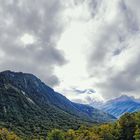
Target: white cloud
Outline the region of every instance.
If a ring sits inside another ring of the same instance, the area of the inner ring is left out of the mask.
[[[67,55],[69,59],[69,63],[61,69],[57,70],[58,75],[64,75],[59,79],[62,79],[62,85],[59,90],[65,93],[64,88],[75,87],[94,88],[98,97],[102,96],[106,99],[112,98],[120,95],[124,93],[130,95],[140,97],[139,80],[140,75],[139,71],[140,69],[139,64],[140,54],[139,47],[140,43],[139,40],[140,34],[139,27],[140,17],[139,13],[140,13],[138,5],[140,4],[139,0],[96,0],[92,1],[90,0],[86,0],[74,5],[76,6],[71,7],[66,11],[74,11],[72,12],[68,12],[68,16],[70,20],[70,26],[67,27],[65,33],[62,37],[60,41],[61,47]],[[75,95],[75,97],[80,99],[82,96]],[[70,94],[69,98],[74,98],[73,95]],[[75,15],[72,13],[75,12],[75,7],[77,8]],[[84,9],[83,11],[79,9]],[[75,28],[73,27],[75,24]]]
[[[135,80],[140,76],[138,72],[140,68],[138,66],[140,53],[139,48],[140,43],[139,40],[140,33],[139,30],[139,15],[137,14],[137,10],[133,11],[133,5],[129,4],[133,1],[122,1],[123,0],[117,1],[112,1],[114,6],[110,5],[111,1],[109,2],[106,1],[106,5],[105,6],[107,10],[102,13],[102,21],[104,24],[99,23],[96,32],[98,31],[97,35],[92,41],[91,45],[91,49],[89,53],[89,61],[88,66],[90,75],[91,75],[94,82],[93,85],[97,91],[97,92],[101,93],[104,98],[110,98],[121,95],[123,93],[133,93],[133,95],[139,94],[136,96],[140,96],[139,91],[139,82]],[[115,11],[113,16],[109,14],[111,11]],[[132,2],[138,4],[136,0]],[[91,33],[91,38],[93,38],[93,33]],[[134,9],[138,9],[137,5]],[[108,11],[110,8],[110,12]]]
[[[26,46],[34,43],[35,41],[35,40],[34,36],[31,35],[27,33],[25,33],[21,36],[20,40],[21,42],[19,43],[22,43]]]
[[[96,91],[95,96],[91,95],[90,99],[96,98],[100,99],[102,97],[106,99],[121,95],[123,93],[140,97],[140,68],[139,64],[140,56],[140,48],[139,50],[140,42],[139,40],[140,36],[140,8],[139,10],[140,0],[62,0],[59,1],[55,0],[50,1],[48,0],[33,1],[33,0],[28,1],[0,0],[1,3],[0,8],[0,32],[1,30],[0,39],[0,64],[1,70],[9,69],[19,71],[30,72],[37,75],[48,84],[52,86],[62,83],[55,88],[71,99],[79,100],[81,97],[85,103],[90,100],[85,100],[90,96],[85,93],[82,97],[75,93],[69,93],[65,91],[73,92],[72,88],[87,89],[93,89]]]

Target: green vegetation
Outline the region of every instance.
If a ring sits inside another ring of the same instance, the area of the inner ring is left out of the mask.
[[[13,133],[15,132],[10,132],[5,128],[1,128],[0,131],[0,140],[22,140],[15,134]]]
[[[0,140],[140,140],[140,113],[136,113],[130,114],[128,113],[123,116],[117,121],[113,123],[108,123],[116,120],[113,116],[91,107],[86,105],[78,104],[72,102],[63,96],[47,86],[34,76],[27,74],[19,73],[5,72],[0,74],[0,136]]]
[[[97,125],[91,126],[93,127],[82,126],[78,129],[74,130],[75,129],[70,129],[67,131],[58,129],[54,129],[47,134],[47,136],[43,136],[39,134],[41,133],[34,133],[34,135],[25,137],[21,139],[12,132],[8,132],[7,129],[0,129],[0,140],[41,140],[140,140],[140,112],[136,112],[138,113],[134,113],[130,114],[128,113],[124,115],[117,121],[113,123],[112,123]]]
[[[82,125],[92,125],[96,123],[100,123],[115,120],[113,116],[98,110],[86,105],[78,104],[72,102],[65,97],[58,93],[57,93],[52,89],[43,83],[36,77],[30,74],[16,73],[7,71],[0,73],[0,126],[13,130],[15,133],[21,137],[29,137],[32,139],[39,136],[44,138],[48,136],[48,132],[55,128],[58,129],[62,129],[66,131],[70,129],[78,129]]]
[[[64,132],[60,130],[56,129],[52,130],[48,135],[48,140],[65,140],[64,136],[65,136]]]
[[[61,133],[58,133],[58,129],[57,131],[52,131],[52,135],[55,135],[55,138],[50,140],[59,140],[61,139],[57,139],[57,133],[59,138],[60,136],[60,134],[65,137],[60,140],[140,140],[140,111],[139,113],[135,113],[131,114],[128,113],[123,116],[117,121],[115,123],[109,124],[104,124],[96,126],[90,127],[85,127],[83,126],[81,127],[77,130],[72,130],[72,129],[66,132],[63,132],[63,134],[60,130]]]
[[[33,138],[31,137],[39,135],[45,137],[49,131],[53,129],[54,128],[67,130],[71,128],[76,129],[82,124],[86,124],[87,123],[70,114],[63,111],[58,108],[57,108],[52,105],[47,105],[43,106],[36,102],[35,104],[27,100],[28,98],[26,96],[16,89],[16,90],[9,86],[6,90],[5,87],[0,87],[0,126],[4,127],[5,128],[9,128],[13,130],[14,132],[23,137],[27,136]]]

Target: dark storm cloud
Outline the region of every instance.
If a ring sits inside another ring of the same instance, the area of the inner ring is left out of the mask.
[[[0,71],[7,69],[18,71],[29,72],[37,75],[48,84],[52,86],[59,84],[59,80],[53,73],[55,66],[63,66],[66,62],[63,52],[56,47],[57,42],[63,30],[63,24],[61,15],[63,10],[62,3],[61,5],[60,1],[54,0],[49,1],[47,0],[26,0],[22,1],[18,0],[0,0],[0,39],[0,51],[3,55],[0,58]],[[21,42],[21,38],[25,35],[23,34],[27,34],[34,37],[35,41],[30,44],[25,44]]]

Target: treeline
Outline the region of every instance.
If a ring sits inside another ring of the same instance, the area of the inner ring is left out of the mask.
[[[90,127],[85,127],[83,126],[81,127],[77,130],[69,130],[66,132],[61,131],[63,130],[52,130],[52,132],[50,132],[48,136],[48,140],[140,140],[140,111],[139,113],[135,113],[131,114],[128,113],[122,116],[117,122],[110,124],[104,124],[96,126]]]
[[[96,125],[92,127],[81,126],[78,130],[75,130],[71,129],[67,131],[59,130],[60,129],[55,129],[48,133],[48,136],[44,137],[39,135],[37,136],[33,136],[29,138],[30,137],[22,138],[22,139],[20,138],[12,132],[10,132],[6,129],[0,129],[0,140],[20,140],[24,139],[29,140],[29,139],[34,140],[140,140],[140,112],[136,113],[131,113],[133,114],[128,113],[124,115],[117,121],[113,123],[104,124],[98,125]]]

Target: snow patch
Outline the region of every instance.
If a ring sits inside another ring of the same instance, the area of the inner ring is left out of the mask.
[[[26,97],[27,100],[33,104],[35,104],[33,100],[28,97]]]
[[[23,91],[21,91],[23,95],[25,95],[27,94]]]
[[[4,106],[3,108],[5,113],[7,113],[6,107]]]

